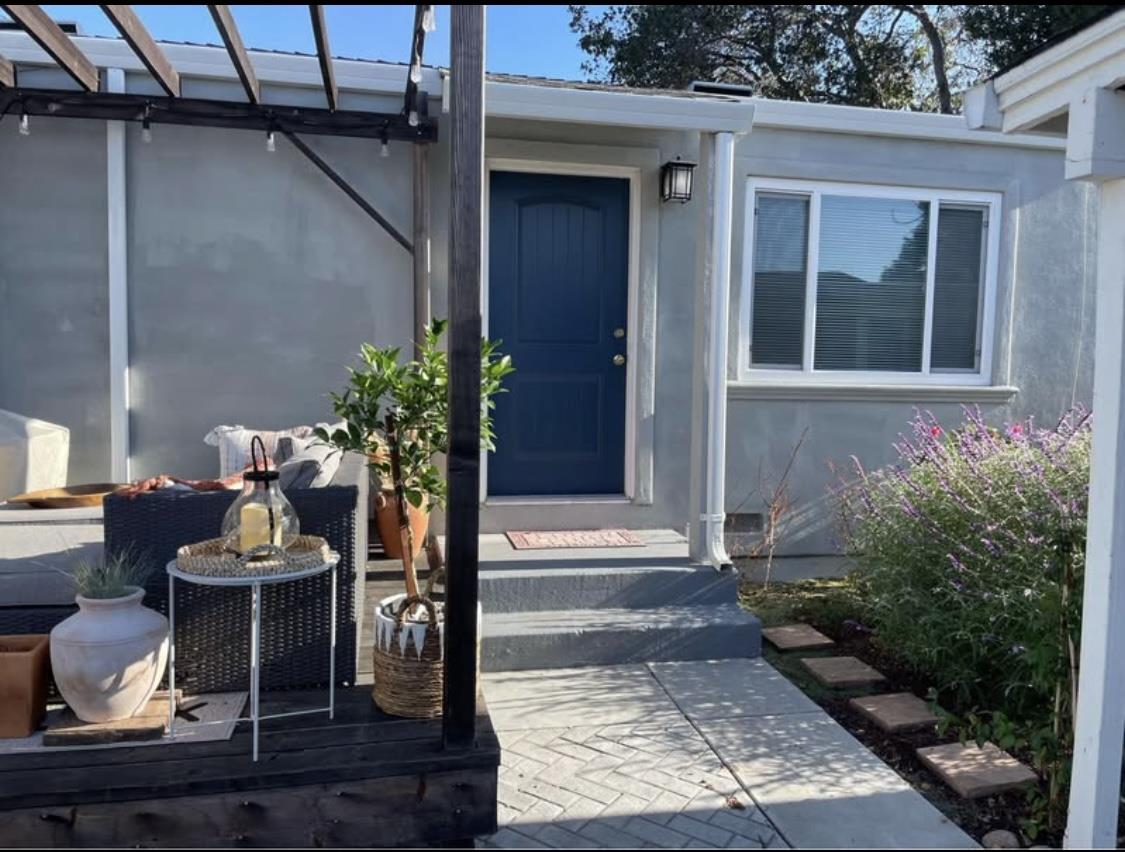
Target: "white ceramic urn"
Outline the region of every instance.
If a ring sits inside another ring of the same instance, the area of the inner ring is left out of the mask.
[[[168,658],[168,621],[163,615],[142,605],[145,590],[138,588],[126,596],[109,599],[95,599],[77,596],[78,612],[56,626],[50,635],[50,655],[54,679],[63,698],[80,720],[90,722],[107,722],[131,717],[145,706],[161,681]]]

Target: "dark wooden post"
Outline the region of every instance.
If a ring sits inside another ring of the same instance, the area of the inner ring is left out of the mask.
[[[419,358],[426,328],[431,320],[430,277],[430,215],[428,159],[429,145],[415,144],[413,148],[413,247],[414,313],[414,346],[415,358]]]
[[[450,116],[451,168],[449,289],[450,443],[448,461],[446,625],[443,738],[447,748],[465,748],[474,745],[477,691],[478,577],[480,406],[482,211],[484,120],[484,5],[451,5],[451,111]]]

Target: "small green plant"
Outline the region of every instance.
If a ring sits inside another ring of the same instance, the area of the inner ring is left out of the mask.
[[[124,597],[143,586],[152,569],[151,562],[140,559],[129,550],[106,556],[96,561],[80,560],[71,574],[78,595],[91,599],[110,599]]]
[[[448,323],[435,319],[428,328],[417,359],[400,363],[400,349],[393,347],[380,348],[364,343],[360,352],[361,367],[349,369],[349,384],[341,394],[331,393],[334,411],[347,425],[330,433],[321,427],[316,436],[342,449],[365,454],[382,483],[391,484],[392,474],[387,438],[386,413],[393,411],[401,460],[401,483],[407,500],[417,508],[445,505],[445,481],[434,459],[448,452],[449,378],[448,356],[438,345]],[[514,371],[510,357],[500,355],[497,342],[484,340],[481,349],[481,447],[486,450],[494,450],[494,436],[490,414],[494,407],[492,397],[501,392],[504,378]]]

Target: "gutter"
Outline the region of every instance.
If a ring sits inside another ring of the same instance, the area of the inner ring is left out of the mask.
[[[731,256],[734,195],[735,133],[721,131],[713,136],[714,189],[712,196],[712,217],[709,284],[711,305],[707,379],[708,389],[708,425],[705,450],[706,466],[704,532],[707,561],[717,570],[726,570],[734,566],[724,543],[727,400],[727,372],[731,277]]]

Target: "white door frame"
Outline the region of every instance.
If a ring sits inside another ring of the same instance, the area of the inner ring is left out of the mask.
[[[491,172],[496,171],[588,177],[608,177],[629,180],[628,236],[626,394],[624,468],[624,493],[620,495],[581,495],[550,496],[522,495],[507,497],[489,497],[487,487],[488,453],[482,450],[480,476],[482,503],[577,502],[632,501],[636,492],[637,413],[636,388],[638,341],[640,334],[639,300],[641,223],[641,171],[640,167],[551,161],[513,157],[487,157],[486,164],[483,227],[482,324],[484,336],[489,337],[490,187]]]

